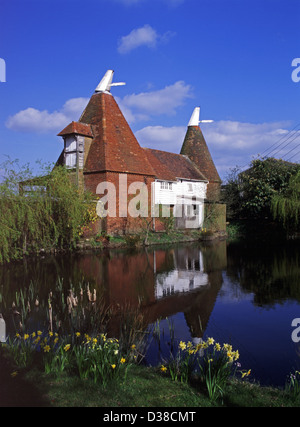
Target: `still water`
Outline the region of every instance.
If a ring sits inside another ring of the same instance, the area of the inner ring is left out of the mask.
[[[299,242],[291,241],[275,245],[260,243],[216,241],[212,243],[193,243],[161,247],[155,246],[140,250],[108,250],[99,252],[47,257],[15,263],[0,268],[0,313],[4,301],[12,302],[17,291],[28,288],[30,283],[35,283],[39,296],[45,298],[59,278],[68,287],[84,282],[101,294],[107,305],[136,307],[144,313],[150,325],[160,323],[162,342],[159,348],[154,340],[147,353],[146,360],[149,365],[159,363],[161,355],[167,355],[172,340],[171,333],[179,340],[198,342],[202,338],[212,337],[219,342],[232,344],[234,350],[239,350],[241,369],[251,369],[252,378],[266,385],[283,386],[289,373],[300,368],[300,345],[292,340],[292,320],[300,317],[300,253]]]

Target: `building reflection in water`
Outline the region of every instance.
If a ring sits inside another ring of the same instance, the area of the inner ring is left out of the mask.
[[[155,298],[158,299],[178,293],[189,292],[197,289],[208,284],[208,276],[204,271],[202,250],[195,250],[192,259],[187,256],[183,258],[176,257],[176,251],[173,252],[174,260],[174,268],[172,271],[165,273],[156,273],[156,254],[154,251],[154,262],[155,284]]]
[[[129,253],[122,251],[108,251],[105,256],[101,255],[89,255],[79,258],[79,269],[84,277],[94,283],[97,288],[102,288],[106,304],[112,307],[130,306],[135,308],[139,307],[150,325],[160,319],[168,318],[178,313],[183,313],[192,337],[197,338],[202,337],[212,311],[219,291],[222,285],[222,272],[226,267],[226,241],[218,241],[210,244],[191,244],[169,249],[148,248],[147,250]]]
[[[35,285],[34,291],[39,297],[40,301],[48,299],[49,292],[53,290],[55,284],[59,279],[63,284],[65,294],[70,288],[79,290],[83,283],[88,283],[91,290],[96,289],[97,295],[102,296],[106,305],[110,307],[129,307],[136,310],[140,310],[148,324],[152,324],[159,320],[168,318],[182,312],[192,337],[199,338],[203,335],[222,283],[222,273],[226,268],[227,258],[225,241],[217,241],[209,244],[202,244],[191,243],[183,245],[177,245],[169,248],[149,247],[147,249],[130,251],[126,250],[110,250],[80,254],[41,258],[12,264],[0,270],[0,293],[9,308],[15,299],[16,291],[28,287],[32,281]],[[117,316],[111,324],[111,333],[117,335],[119,329]]]

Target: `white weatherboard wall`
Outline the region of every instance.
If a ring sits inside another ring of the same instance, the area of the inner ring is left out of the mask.
[[[180,200],[182,200],[182,203],[189,204],[191,200],[195,204],[202,204],[206,196],[207,184],[206,182],[186,180],[178,180],[177,182],[163,181],[155,181],[152,185],[152,191],[154,195],[154,204],[171,205],[175,205]]]
[[[207,182],[179,179],[175,182],[165,181],[155,181],[152,185],[152,206],[174,206],[173,212],[175,217],[183,217],[187,218],[185,225],[186,228],[196,228],[201,227],[204,219],[204,199],[206,198]],[[188,220],[190,217],[197,217],[192,221]],[[153,215],[158,216],[157,212]]]

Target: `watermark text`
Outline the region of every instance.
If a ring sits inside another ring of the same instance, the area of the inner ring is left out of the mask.
[[[297,83],[300,82],[300,58],[294,58],[291,65],[295,69],[292,72],[291,77],[293,82]]]
[[[0,58],[0,82],[6,82],[6,63],[4,59],[2,58]]]
[[[294,329],[295,328],[292,332],[291,336],[292,340],[294,343],[298,343],[300,340],[300,318],[294,318],[291,325]]]

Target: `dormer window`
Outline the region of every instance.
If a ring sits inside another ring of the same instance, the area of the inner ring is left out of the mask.
[[[64,148],[63,152],[64,156],[64,164],[67,168],[72,169],[78,168],[83,170],[84,164],[84,156],[85,144],[89,145],[93,137],[92,129],[90,125],[73,121],[57,135],[63,137],[64,144]]]
[[[64,150],[65,166],[70,169],[79,167],[81,169],[83,168],[83,164],[84,142],[84,137],[80,135],[72,134],[74,135],[69,135],[64,138]]]

